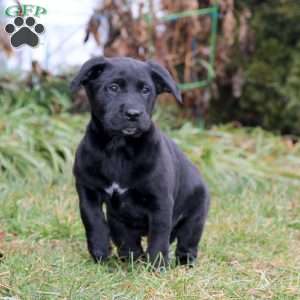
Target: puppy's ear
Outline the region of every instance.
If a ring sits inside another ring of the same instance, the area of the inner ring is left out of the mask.
[[[166,68],[155,62],[151,60],[146,63],[149,65],[152,78],[156,88],[157,92],[157,94],[160,94],[165,92],[173,94],[178,102],[182,104],[182,99],[180,91],[171,75],[167,70]]]
[[[97,78],[104,69],[107,63],[107,59],[103,57],[94,57],[96,58],[92,58],[84,63],[76,76],[72,81],[70,85],[71,92],[73,93],[79,90],[80,86],[84,86],[86,84],[91,80]]]

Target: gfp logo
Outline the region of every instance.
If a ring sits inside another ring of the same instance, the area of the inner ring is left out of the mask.
[[[39,43],[39,35],[45,32],[44,26],[36,21],[36,18],[38,18],[42,15],[45,15],[48,11],[44,8],[39,6],[29,5],[17,5],[8,7],[5,11],[5,14],[9,17],[14,17],[13,23],[9,23],[5,26],[5,30],[10,36],[10,40],[13,47],[19,47],[23,45],[27,45],[32,47],[36,47]]]

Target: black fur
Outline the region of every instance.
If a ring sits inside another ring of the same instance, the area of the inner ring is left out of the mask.
[[[189,161],[172,140],[163,134],[151,121],[151,117],[157,95],[164,92],[171,92],[180,103],[181,99],[180,92],[168,71],[155,62],[143,62],[128,58],[93,58],[84,64],[70,86],[74,92],[83,84],[89,97],[91,108],[91,118],[84,137],[77,150],[74,171],[76,186],[80,200],[80,210],[87,237],[88,248],[95,261],[105,260],[110,255],[110,240],[114,242],[118,249],[119,256],[123,258],[129,257],[138,258],[144,254],[141,244],[142,236],[148,236],[148,247],[146,253],[153,264],[159,256],[162,258],[158,264],[168,264],[169,244],[177,239],[176,257],[178,262],[184,264],[191,263],[196,259],[198,244],[201,237],[209,206],[209,196],[206,186],[195,166]],[[103,211],[103,204],[106,204],[106,216]]]

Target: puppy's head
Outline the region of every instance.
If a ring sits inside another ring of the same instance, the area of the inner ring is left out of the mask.
[[[152,61],[144,62],[129,58],[108,58],[100,57],[98,58],[92,58],[83,65],[71,84],[71,89],[73,93],[83,85],[86,89],[89,99],[92,113],[101,123],[106,132],[112,135],[119,134],[136,137],[149,130],[151,125],[151,119],[156,97],[163,92],[167,92],[172,93],[179,102],[182,102],[180,92],[168,71],[160,65]]]

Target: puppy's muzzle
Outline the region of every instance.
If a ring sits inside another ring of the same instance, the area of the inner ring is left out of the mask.
[[[135,109],[127,109],[129,110],[125,111],[125,116],[128,121],[137,121],[139,118],[143,113],[142,111]]]

